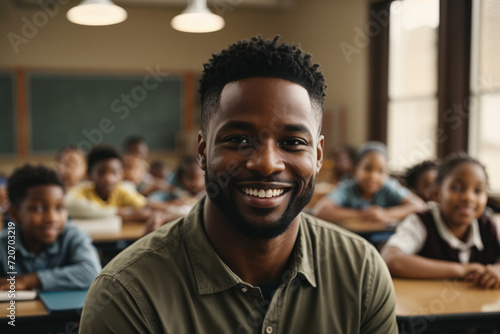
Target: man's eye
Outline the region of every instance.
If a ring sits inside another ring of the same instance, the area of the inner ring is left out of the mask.
[[[250,140],[246,137],[238,136],[234,136],[229,138],[225,141],[232,143],[239,144],[249,144],[250,142]]]
[[[287,139],[283,141],[282,140],[282,145],[285,146],[294,146],[305,145],[307,144],[303,141],[298,139],[290,138],[292,139]]]

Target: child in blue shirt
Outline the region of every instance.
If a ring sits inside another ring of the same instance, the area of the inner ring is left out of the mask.
[[[370,222],[385,223],[402,219],[409,214],[424,208],[424,204],[422,200],[400,185],[398,181],[388,176],[387,165],[387,149],[383,143],[371,141],[364,144],[359,148],[356,156],[354,177],[341,182],[335,189],[317,203],[313,210],[313,214],[320,218],[330,221],[337,221],[347,219],[357,219]]]
[[[10,284],[7,280],[14,271],[16,275],[15,285],[17,290],[23,290],[37,288],[44,290],[54,290],[85,289],[89,287],[101,268],[97,253],[88,235],[75,226],[67,221],[67,213],[64,202],[64,187],[63,182],[59,175],[53,170],[40,166],[25,165],[14,172],[8,183],[8,194],[11,205],[9,209],[9,214],[12,220],[0,236],[0,290],[9,290]],[[9,257],[7,245],[12,245],[15,250],[15,259]]]

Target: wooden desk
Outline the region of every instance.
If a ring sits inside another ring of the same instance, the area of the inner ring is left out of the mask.
[[[116,233],[108,233],[102,234],[104,233],[92,234],[90,235],[94,243],[109,242],[115,242],[124,240],[127,241],[134,241],[142,237],[145,224],[144,222],[123,222],[122,228],[120,232]]]
[[[351,231],[358,234],[370,234],[382,232],[391,232],[395,230],[395,224],[379,223],[375,223],[357,220],[358,219],[349,219],[337,223],[338,225]]]
[[[500,328],[500,289],[492,290],[486,290],[462,281],[450,280],[427,280],[405,279],[393,279],[397,300],[396,313],[400,330],[406,333],[421,333],[427,330],[445,330],[462,329],[470,327]]]
[[[16,311],[16,317],[38,316],[49,315],[47,310],[41,301],[37,299],[38,300],[24,301],[18,301],[15,303]],[[11,313],[7,309],[11,304],[8,302],[0,302],[0,318],[5,318]]]

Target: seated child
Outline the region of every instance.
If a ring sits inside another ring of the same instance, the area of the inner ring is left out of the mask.
[[[395,234],[390,238],[382,251],[382,255],[390,271],[393,276],[412,278],[461,278],[486,288],[500,288],[500,226],[484,214],[487,198],[488,179],[484,166],[469,156],[463,154],[449,157],[440,167],[431,196],[436,202],[426,211],[408,216],[398,227]]]
[[[63,179],[66,189],[69,190],[83,180],[85,176],[85,171],[86,167],[84,153],[75,146],[71,145],[65,145],[56,155],[55,160],[55,168],[59,173]]]
[[[414,193],[426,202],[430,201],[430,194],[429,194],[431,186],[433,185],[437,175],[438,167],[436,163],[432,161],[425,161],[412,167],[407,170],[404,176],[405,185]]]
[[[35,167],[28,164],[15,171],[8,181],[8,194],[11,204],[9,211],[12,221],[0,236],[0,273],[0,289],[8,291],[10,284],[5,280],[11,275],[7,272],[17,272],[15,284],[18,290],[37,288],[44,290],[85,289],[89,287],[101,269],[97,252],[93,246],[89,237],[84,232],[67,220],[67,213],[64,203],[64,184],[55,171],[41,166]],[[9,266],[7,244],[13,242],[16,250],[14,271]]]
[[[146,161],[148,157],[149,152],[149,148],[145,140],[145,139],[140,136],[134,136],[128,136],[125,140],[123,146],[123,150],[125,153],[136,154],[140,156]]]
[[[333,169],[333,183],[338,184],[339,182],[353,177],[354,171],[354,164],[356,153],[355,149],[347,145],[336,145],[332,151],[332,156],[334,164]]]
[[[418,197],[402,186],[394,179],[388,176],[387,167],[387,150],[385,144],[378,142],[367,142],[361,146],[357,153],[355,164],[355,171],[354,178],[343,181],[330,193],[318,201],[313,209],[312,213],[318,217],[330,221],[335,221],[352,218],[374,222],[385,223],[402,219],[411,213],[423,209],[425,205]]]
[[[170,191],[159,191],[150,195],[149,200],[156,202],[169,201],[175,199],[187,199],[194,198],[196,201],[205,195],[205,187],[204,172],[200,167],[195,156],[187,156],[182,158],[172,180]]]
[[[200,167],[195,156],[187,156],[182,159],[175,174],[173,185],[175,187],[171,193],[155,193],[157,200],[167,200],[165,204],[165,210],[154,215],[147,223],[144,233],[146,234],[175,219],[188,213],[197,201],[205,195],[205,187],[204,172]]]
[[[7,185],[7,180],[4,176],[0,174],[0,215],[1,215],[7,211],[8,207]]]
[[[102,214],[107,216],[109,208],[116,209],[115,213],[120,216],[125,220],[146,220],[151,214],[150,207],[146,207],[147,202],[145,197],[138,193],[124,187],[120,183],[123,177],[123,164],[121,156],[117,149],[112,146],[104,145],[100,145],[92,148],[87,157],[87,173],[90,183],[83,184],[73,189],[68,195],[67,203],[70,216],[81,216],[82,212],[81,208],[83,199],[91,207],[95,207],[88,211],[92,211],[97,206],[104,209]]]

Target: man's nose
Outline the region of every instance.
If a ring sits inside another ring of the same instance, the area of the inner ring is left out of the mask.
[[[258,146],[258,148],[253,153],[252,157],[248,160],[246,165],[247,169],[252,170],[259,172],[262,176],[268,176],[274,174],[274,173],[283,171],[285,167],[280,150],[277,144],[273,141],[269,141]]]

